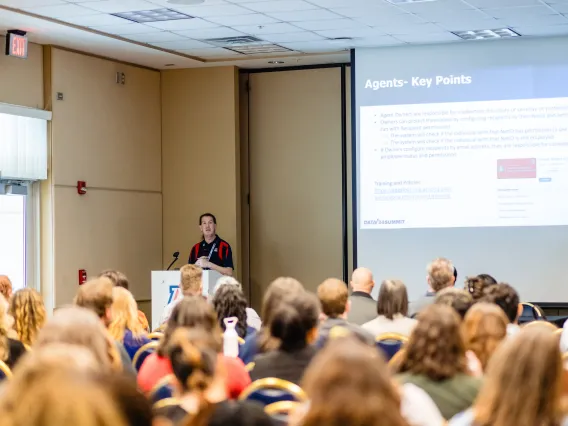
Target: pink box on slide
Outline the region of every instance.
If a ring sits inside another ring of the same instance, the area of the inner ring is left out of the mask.
[[[523,158],[521,159],[501,159],[497,160],[497,179],[519,179],[536,178],[537,173],[536,166],[536,158]]]

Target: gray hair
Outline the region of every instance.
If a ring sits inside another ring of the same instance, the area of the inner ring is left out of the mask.
[[[221,276],[217,281],[215,285],[213,295],[217,293],[218,290],[222,287],[226,285],[231,285],[238,286],[238,287],[242,292],[242,287],[241,283],[231,276]]]

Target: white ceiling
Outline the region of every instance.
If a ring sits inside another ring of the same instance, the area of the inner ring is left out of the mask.
[[[452,31],[491,29],[510,27],[523,36],[540,36],[568,34],[568,0],[435,0],[394,5],[384,0],[206,0],[202,5],[184,6],[170,3],[166,0],[0,0],[0,7],[5,6],[10,9],[0,9],[0,29],[17,28],[29,30],[31,39],[41,43],[55,44],[158,68],[171,64],[178,68],[183,67],[208,66],[230,63],[246,67],[267,67],[268,58],[259,59],[214,46],[202,40],[210,38],[250,35],[287,48],[292,52],[269,54],[270,58],[281,58],[285,66],[347,61],[348,56],[345,50],[354,47],[368,47],[461,41]],[[156,9],[166,7],[196,17],[189,19],[139,24],[111,15],[113,13]],[[337,41],[336,37],[348,37],[352,40]],[[48,18],[42,19],[28,14]]]

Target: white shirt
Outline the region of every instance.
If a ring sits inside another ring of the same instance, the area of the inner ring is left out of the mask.
[[[397,333],[409,337],[417,323],[417,320],[405,317],[400,314],[395,314],[392,320],[385,317],[386,316],[381,315],[363,325],[362,328],[366,330],[376,337],[377,336],[384,333]]]

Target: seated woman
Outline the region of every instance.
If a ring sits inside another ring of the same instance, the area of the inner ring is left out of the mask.
[[[10,302],[9,314],[14,318],[14,329],[18,336],[18,339],[24,344],[30,346],[33,344],[39,331],[45,324],[47,318],[46,311],[42,297],[36,290],[29,288],[25,288],[15,292]]]
[[[484,379],[484,383],[478,398],[472,408],[452,419],[449,426],[471,426],[475,425],[514,426],[555,425],[566,424],[561,405],[561,393],[563,370],[561,355],[558,349],[558,337],[548,329],[537,327],[529,327],[506,339],[497,350],[490,361]]]
[[[487,303],[475,303],[465,316],[462,326],[466,350],[472,352],[480,362],[481,368],[484,372],[493,353],[507,335],[507,328],[508,320],[502,309],[496,305]]]
[[[109,327],[109,333],[115,340],[122,343],[131,359],[133,359],[137,351],[144,345],[151,341],[147,336],[145,331],[138,317],[138,310],[136,302],[130,291],[122,287],[114,287],[112,292],[113,298],[113,302],[111,308],[112,321]]]
[[[408,297],[406,287],[402,281],[398,280],[386,280],[381,283],[378,298],[377,309],[378,316],[374,319],[361,326],[375,336],[385,333],[397,333],[408,337],[416,325],[417,321],[415,319],[407,318],[408,310]]]
[[[282,277],[273,281],[268,287],[264,295],[262,304],[261,315],[263,323],[259,332],[253,333],[247,336],[244,344],[239,347],[239,357],[246,364],[250,363],[258,353],[263,353],[268,352],[277,348],[279,344],[278,340],[271,335],[270,330],[273,315],[280,305],[285,302],[288,298],[292,298],[301,293],[306,292],[301,283],[295,279],[287,277]]]
[[[158,419],[163,417],[170,421],[173,426],[184,425],[211,425],[219,426],[228,425],[271,426],[271,420],[264,412],[262,407],[253,403],[229,401],[226,382],[227,378],[222,355],[222,339],[220,335],[211,333],[197,328],[188,329],[178,328],[171,338],[166,351],[176,378],[175,385],[178,404],[157,410],[156,415]]]
[[[483,298],[485,289],[489,287],[497,284],[497,282],[491,275],[485,274],[481,274],[471,277],[466,278],[464,289],[470,293],[474,301],[476,302]]]
[[[251,373],[252,381],[269,377],[278,378],[299,384],[305,370],[315,355],[317,350],[312,344],[317,336],[317,328],[319,320],[320,311],[318,299],[312,293],[304,292],[282,303],[272,317],[270,328],[271,335],[279,341],[278,349],[259,355],[254,359],[255,365]]]
[[[423,389],[433,400],[446,420],[458,413],[471,406],[477,395],[481,383],[480,379],[470,376],[468,368],[465,347],[461,333],[459,315],[449,306],[433,304],[421,311],[418,317],[418,323],[405,347],[398,369],[399,374],[397,378],[402,384],[411,383]]]
[[[173,373],[171,362],[167,357],[167,348],[177,328],[199,328],[208,333],[221,336],[221,332],[214,309],[203,297],[199,296],[184,297],[173,309],[172,313],[168,320],[164,335],[156,352],[149,355],[142,365],[138,374],[138,384],[141,390],[148,394],[162,378]],[[250,377],[242,361],[238,358],[223,357],[223,364],[227,371],[227,390],[230,398],[235,399],[251,382]]]
[[[246,307],[246,318],[247,326],[255,330],[260,330],[262,322],[258,314],[254,309],[250,307]],[[213,294],[215,295],[219,289],[226,285],[230,285],[238,287],[242,292],[242,287],[241,283],[231,276],[222,276],[216,282]]]
[[[224,318],[236,317],[238,321],[236,327],[237,334],[244,339],[247,335],[255,332],[255,329],[247,325],[247,301],[242,291],[238,286],[232,285],[225,285],[218,288],[213,297],[212,302],[214,308],[216,312],[220,327],[225,331]]]
[[[7,322],[12,319],[8,314],[8,303],[2,295],[0,295],[0,360],[4,362],[9,368],[13,368],[21,357],[27,352],[24,346],[21,342],[10,337],[10,324]]]

